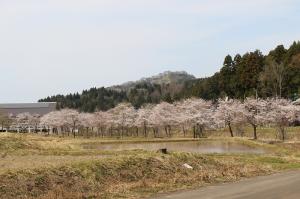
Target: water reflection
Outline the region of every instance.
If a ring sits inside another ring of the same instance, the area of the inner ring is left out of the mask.
[[[84,148],[89,149],[97,149],[105,151],[119,151],[128,150],[141,149],[151,151],[156,151],[162,148],[166,148],[170,151],[179,152],[207,153],[256,153],[254,154],[264,153],[264,150],[262,149],[252,147],[238,143],[227,142],[213,141],[202,142],[190,141],[185,142],[172,142],[150,143],[125,143],[127,144],[122,143],[118,144],[119,143],[110,144],[84,145]]]

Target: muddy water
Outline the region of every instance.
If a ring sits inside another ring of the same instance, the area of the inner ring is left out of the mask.
[[[264,149],[255,148],[245,145],[237,143],[228,142],[212,141],[204,142],[189,141],[185,142],[172,142],[150,143],[125,143],[119,144],[117,143],[111,144],[84,145],[83,147],[87,149],[96,149],[106,151],[119,151],[128,150],[141,149],[151,151],[156,151],[163,148],[167,148],[169,150],[167,151],[182,152],[205,153],[253,153],[257,154],[264,153]]]

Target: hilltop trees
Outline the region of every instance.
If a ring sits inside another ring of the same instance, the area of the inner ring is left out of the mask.
[[[223,91],[223,93],[227,96],[233,97],[234,96],[235,88],[234,82],[235,80],[236,69],[236,65],[234,61],[230,55],[227,55],[225,58],[223,65],[223,66],[220,71],[219,88],[219,89]]]
[[[144,78],[135,82],[129,82],[118,86],[114,86],[106,88],[92,88],[88,90],[84,90],[81,94],[77,93],[65,95],[57,95],[38,100],[41,102],[57,102],[57,109],[70,108],[85,112],[106,111],[116,106],[120,103],[131,103],[135,108],[139,108],[145,104],[150,103],[157,104],[161,102],[161,101],[172,102],[181,98],[180,94],[185,87],[185,82],[194,80],[195,77],[184,72],[172,72],[168,71],[150,78]]]
[[[266,95],[269,95],[281,98],[282,97],[283,83],[285,79],[286,73],[286,68],[283,62],[278,63],[275,59],[270,58],[266,60],[267,63],[264,68],[264,70],[261,74],[260,76],[260,80],[263,84],[263,88]]]
[[[228,55],[225,57],[223,65],[219,72],[208,78],[201,78],[196,81],[188,82],[185,89],[183,91],[182,96],[187,97],[192,97],[192,96],[215,100],[226,96],[233,98],[244,100],[248,97],[255,96],[265,99],[269,97],[280,97],[292,99],[294,100],[300,97],[300,42],[294,42],[287,50],[281,44],[273,50],[267,55],[264,56],[260,51],[249,52],[243,55],[238,54],[232,59],[233,56]]]
[[[291,96],[290,98],[294,100],[295,100],[300,97],[300,57],[300,53],[298,54],[293,56],[290,64],[286,67],[285,76],[283,83],[283,90],[284,96]]]
[[[102,87],[103,88],[92,88],[88,90],[84,90],[81,94],[78,93],[66,95],[66,96],[62,95],[58,95],[39,100],[41,102],[57,102],[57,109],[66,109],[64,108],[76,109],[80,111],[87,112],[93,112],[99,110],[105,111],[112,108],[118,104],[122,102],[124,102],[128,101],[127,99],[126,92],[113,90]]]
[[[137,109],[148,103],[158,104],[162,101],[172,103],[190,97],[196,97],[215,101],[221,98],[228,97],[234,99],[244,100],[248,97],[254,96],[265,99],[274,97],[281,97],[295,100],[300,97],[300,42],[295,42],[287,49],[282,45],[278,46],[267,55],[263,55],[261,51],[257,50],[243,54],[227,55],[220,70],[210,77],[196,79],[192,76],[185,73],[168,72],[154,78],[143,79],[137,82],[131,82],[118,86],[106,88],[92,88],[88,90],[84,90],[81,94],[77,93],[66,95],[58,95],[39,100],[42,102],[57,102],[57,108],[62,109],[67,108],[76,109],[81,112],[85,112],[106,111],[116,106],[120,103],[129,103]]]

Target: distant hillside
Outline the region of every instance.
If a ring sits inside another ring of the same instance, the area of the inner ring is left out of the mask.
[[[183,71],[179,72],[174,72],[169,71],[147,78],[143,78],[137,81],[129,82],[123,84],[106,88],[92,88],[88,90],[84,90],[81,94],[77,93],[64,96],[65,95],[59,95],[48,97],[44,99],[39,100],[39,102],[57,102],[57,108],[59,109],[68,107],[69,108],[75,108],[85,112],[92,112],[98,110],[108,110],[116,105],[121,102],[128,102],[132,103],[135,107],[139,107],[146,103],[158,103],[163,100],[166,101],[171,102],[176,99],[179,99],[179,93],[182,92],[186,82],[197,79],[195,77]]]
[[[191,75],[184,71],[173,72],[171,71],[167,71],[165,72],[164,72],[154,76],[146,78],[143,78],[137,81],[133,81],[127,82],[123,84],[115,86],[109,87],[107,88],[120,91],[122,91],[120,90],[127,91],[137,86],[138,85],[147,84],[158,85],[177,84],[182,84],[186,82],[187,81],[197,79],[192,75]]]
[[[121,102],[129,102],[137,108],[146,103],[158,103],[162,101],[172,102],[183,98],[196,97],[212,100],[227,96],[231,98],[243,99],[250,96],[257,96],[262,98],[273,97],[281,97],[295,99],[300,98],[300,42],[295,42],[287,49],[281,44],[264,56],[259,50],[246,53],[243,55],[237,54],[233,56],[229,55],[225,57],[223,65],[220,70],[210,77],[196,79],[195,77],[184,72],[172,72],[168,71],[149,78],[144,78],[140,80],[106,88],[92,88],[88,90],[84,90],[81,94],[78,93],[66,95],[58,95],[39,100],[41,102],[57,102],[57,108],[66,108],[64,107],[75,108],[87,112],[92,112],[96,110],[107,110],[115,106]]]

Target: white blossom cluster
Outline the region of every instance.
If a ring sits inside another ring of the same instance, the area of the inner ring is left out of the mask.
[[[181,101],[172,104],[164,102],[156,105],[148,104],[136,110],[130,103],[122,103],[106,112],[100,111],[93,113],[80,113],[76,110],[66,109],[52,112],[40,118],[35,115],[31,115],[27,113],[21,114],[16,117],[16,122],[20,125],[28,123],[36,125],[38,124],[52,130],[53,129],[60,131],[69,131],[75,134],[80,129],[92,130],[107,136],[113,129],[118,129],[122,134],[134,131],[138,134],[140,129],[146,137],[148,134],[148,130],[152,128],[155,135],[159,129],[163,129],[167,136],[171,136],[171,129],[182,129],[184,134],[190,129],[196,129],[202,133],[204,129],[214,129],[228,127],[232,137],[233,136],[232,125],[238,124],[249,125],[253,127],[254,131],[254,138],[257,139],[256,130],[257,126],[274,126],[279,129],[284,140],[285,128],[300,119],[300,106],[293,105],[291,101],[284,99],[261,99],[247,98],[242,102],[238,100],[230,99],[221,99],[215,102],[205,100],[197,98],[192,98]]]

